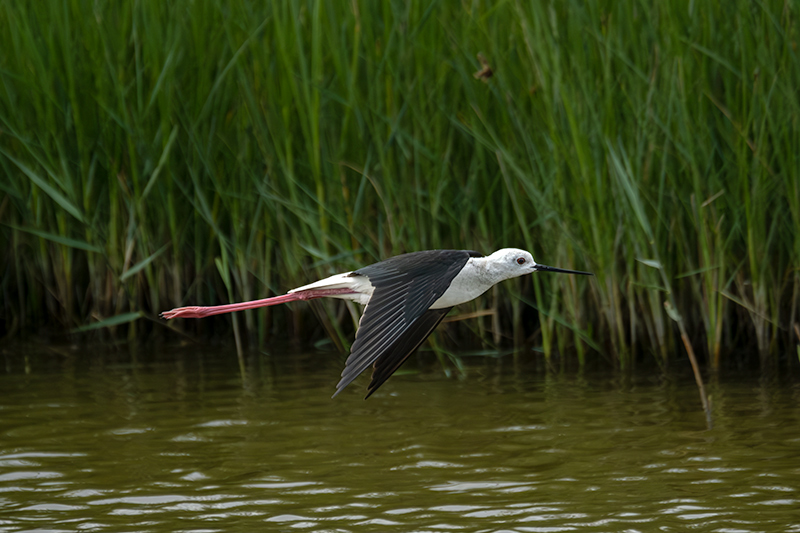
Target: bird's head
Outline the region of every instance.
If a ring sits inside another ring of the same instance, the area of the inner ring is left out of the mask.
[[[592,273],[558,268],[544,265],[536,263],[531,254],[524,250],[513,248],[507,248],[496,251],[486,258],[486,264],[488,269],[500,280],[508,279],[540,271],[572,274],[585,275],[593,275]]]

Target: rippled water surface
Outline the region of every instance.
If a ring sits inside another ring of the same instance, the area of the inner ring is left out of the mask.
[[[187,348],[105,353],[88,348],[54,351],[4,351],[0,373],[0,531],[436,531],[507,531],[530,532],[591,531],[800,531],[800,387],[794,378],[724,377],[710,384],[715,428],[707,430],[692,378],[635,377],[624,381],[610,374],[547,374],[526,366],[526,357],[469,358],[466,379],[448,379],[433,365],[420,374],[395,376],[367,402],[362,400],[366,381],[363,377],[331,401],[343,358],[335,354],[251,355],[242,381],[234,351]]]

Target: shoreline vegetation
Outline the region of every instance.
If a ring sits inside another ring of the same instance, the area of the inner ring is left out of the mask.
[[[474,249],[487,254],[501,247],[525,247],[543,264],[595,272],[593,279],[541,274],[504,283],[450,317],[434,340],[434,346],[481,344],[487,347],[533,344],[546,354],[585,360],[602,357],[625,369],[640,358],[653,358],[663,367],[692,348],[705,369],[714,370],[747,352],[764,364],[796,365],[800,348],[800,59],[797,4],[773,1],[702,4],[682,2],[436,2],[428,3],[275,1],[257,5],[233,2],[76,2],[0,2],[0,259],[2,263],[0,337],[17,338],[49,331],[93,338],[136,338],[177,335],[170,328],[198,337],[234,333],[237,343],[265,344],[276,336],[308,342],[328,338],[344,350],[354,331],[355,310],[337,301],[251,311],[216,320],[157,323],[158,312],[182,305],[211,305],[266,297],[403,252],[440,248]]]

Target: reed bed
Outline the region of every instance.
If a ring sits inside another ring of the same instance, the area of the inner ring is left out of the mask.
[[[134,339],[153,335],[227,335],[233,329],[238,342],[267,343],[273,336],[331,341],[344,348],[354,327],[353,310],[336,301],[248,312],[228,318],[166,325],[155,322],[158,311],[186,304],[210,304],[264,297],[395,254],[422,249],[525,247],[542,263],[596,272],[595,279],[541,275],[508,282],[459,312],[475,320],[451,320],[434,341],[438,347],[479,341],[488,347],[525,343],[580,363],[603,356],[624,368],[645,357],[665,365],[683,353],[682,331],[708,368],[717,369],[727,360],[795,361],[800,284],[800,71],[797,3],[773,1],[687,2],[477,1],[473,2],[155,1],[131,2],[73,0],[62,2],[0,2],[0,252],[2,259],[0,336],[65,334]]]

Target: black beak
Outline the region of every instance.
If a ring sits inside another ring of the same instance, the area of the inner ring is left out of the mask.
[[[535,264],[533,268],[534,271],[539,271],[559,273],[573,274],[582,275],[594,275],[593,273],[589,272],[570,270],[538,264]]]

